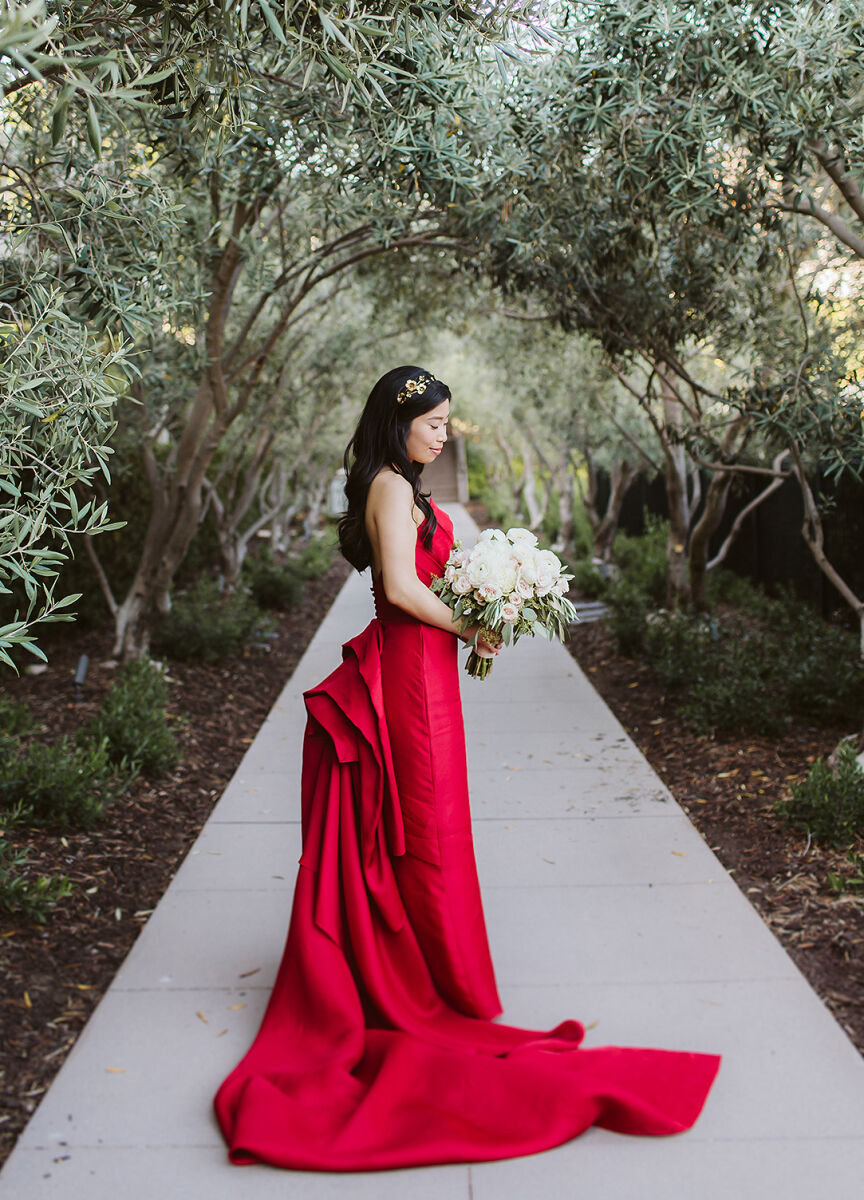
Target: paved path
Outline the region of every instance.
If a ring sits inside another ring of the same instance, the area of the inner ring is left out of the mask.
[[[0,1175],[0,1200],[343,1200],[499,1200],[534,1195],[560,1200],[806,1200],[859,1194],[864,1173],[864,1062],[564,650],[537,640],[500,657],[488,682],[465,681],[464,696],[478,860],[492,945],[508,1021],[543,1028],[571,1015],[593,1024],[587,1044],[619,1043],[722,1052],[725,1062],[699,1124],[687,1135],[666,1139],[626,1138],[595,1129],[558,1150],[507,1162],[350,1176],[321,1175],[229,1166],[208,1106],[212,1091],[246,1048],[257,1026],[282,948],[299,848],[299,750],[303,719],[300,692],[325,677],[339,660],[339,644],[364,626],[372,606],[367,583],[355,575],[345,587],[207,824]],[[466,542],[474,533],[464,509],[452,510]]]

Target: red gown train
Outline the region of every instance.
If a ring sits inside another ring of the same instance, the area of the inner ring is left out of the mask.
[[[376,619],[343,647],[343,663],[305,696],[308,718],[303,750],[302,791],[303,847],[286,947],[269,1004],[253,1046],[216,1093],[215,1108],[233,1163],[263,1162],[294,1169],[352,1171],[507,1158],[562,1144],[594,1124],[623,1133],[661,1135],[684,1131],[696,1120],[720,1063],[715,1056],[638,1048],[580,1048],[584,1029],[570,1019],[545,1033],[492,1022],[501,1012],[485,929],[471,836],[456,638],[390,605],[375,581]],[[440,572],[452,546],[452,522],[436,507],[438,526],[429,550],[418,532],[416,567],[424,583]]]

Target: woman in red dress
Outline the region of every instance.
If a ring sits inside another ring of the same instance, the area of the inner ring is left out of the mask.
[[[390,371],[374,386],[346,455],[348,511],[340,524],[340,548],[354,567],[372,569],[376,616],[365,630],[343,646],[343,663],[305,698],[308,718],[303,750],[302,797],[303,848],[285,951],[262,1026],[249,1052],[220,1087],[214,1106],[233,1161],[305,1169],[350,1171],[505,1158],[557,1146],[595,1124],[630,1134],[669,1134],[689,1128],[698,1116],[720,1063],[716,1056],[619,1047],[579,1048],[585,1030],[573,1019],[543,1033],[493,1022],[501,1012],[485,927],[472,845],[457,655],[459,641],[478,634],[481,653],[497,653],[475,628],[459,633],[451,611],[427,586],[441,572],[454,542],[451,521],[421,489],[421,468],[436,457],[446,440],[450,390],[425,370],[408,365]]]

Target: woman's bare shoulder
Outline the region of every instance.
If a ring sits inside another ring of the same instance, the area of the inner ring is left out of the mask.
[[[367,498],[367,506],[377,510],[381,507],[396,506],[411,509],[413,505],[413,490],[409,481],[405,477],[385,466],[370,483]]]

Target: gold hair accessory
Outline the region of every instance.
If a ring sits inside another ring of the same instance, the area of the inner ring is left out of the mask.
[[[431,374],[421,374],[417,380],[409,379],[402,390],[397,395],[396,402],[400,405],[415,396],[422,395],[425,391],[428,383],[437,381],[435,376]]]

